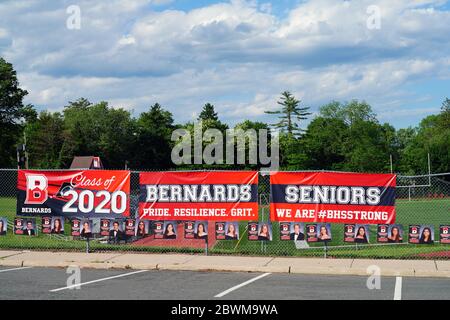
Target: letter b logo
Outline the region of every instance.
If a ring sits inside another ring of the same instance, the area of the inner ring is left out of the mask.
[[[48,189],[47,191],[48,183],[47,178],[43,175],[27,175],[26,178],[27,183],[26,184],[26,197],[25,204],[42,204],[47,200],[48,196]]]

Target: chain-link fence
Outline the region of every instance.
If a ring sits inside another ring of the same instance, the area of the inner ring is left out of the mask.
[[[93,251],[170,252],[208,254],[241,255],[300,256],[339,258],[385,258],[408,259],[450,259],[450,245],[440,243],[440,226],[450,225],[450,173],[418,176],[397,176],[396,204],[396,224],[403,226],[403,241],[399,243],[377,243],[377,225],[369,225],[369,240],[367,244],[344,243],[344,224],[331,224],[332,241],[325,243],[309,243],[305,241],[290,241],[280,240],[280,228],[277,222],[272,223],[272,241],[249,241],[247,237],[247,222],[239,222],[239,240],[216,240],[215,235],[215,222],[208,222],[208,239],[184,239],[184,221],[178,221],[178,236],[176,240],[157,240],[151,232],[144,238],[129,237],[126,241],[112,244],[104,237],[98,236],[90,240],[89,249]],[[85,251],[87,245],[86,241],[70,235],[71,226],[69,220],[65,222],[64,234],[42,234],[40,219],[36,219],[36,235],[32,237],[13,235],[13,225],[16,214],[16,199],[17,169],[0,169],[0,217],[7,218],[8,230],[5,235],[0,236],[0,249],[72,250]],[[262,171],[259,177],[258,195],[259,199],[259,220],[270,222],[270,176]],[[434,228],[434,244],[408,244],[408,233],[410,225],[427,225]],[[139,171],[131,171],[131,185],[130,204],[132,216],[137,217],[139,196]],[[100,219],[94,219],[94,224],[100,224]]]

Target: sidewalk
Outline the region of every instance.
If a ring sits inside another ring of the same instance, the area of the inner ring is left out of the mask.
[[[121,253],[99,253],[59,252],[24,251],[0,251],[0,266],[17,267],[65,267],[76,265],[82,268],[111,269],[185,270],[198,271],[229,271],[283,273],[334,275],[355,275],[368,276],[367,268],[372,265],[380,267],[382,276],[449,277],[450,277],[450,261],[428,260],[386,260],[352,259],[296,258],[268,257],[228,256],[210,256],[179,254],[143,254]]]

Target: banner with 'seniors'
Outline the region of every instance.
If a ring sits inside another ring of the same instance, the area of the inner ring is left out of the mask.
[[[155,220],[209,220],[222,221],[245,220],[258,220],[258,171],[213,171],[211,172],[140,172],[140,188],[139,211],[140,219]]]
[[[376,174],[313,172],[275,172],[270,175],[271,189],[271,221],[278,221],[317,222],[367,224],[391,224],[396,222],[395,199],[396,174]]]
[[[17,215],[28,216],[40,216],[101,217],[116,218],[129,216],[130,210],[129,202],[130,188],[130,172],[123,170],[69,170],[61,171],[23,170],[19,170],[17,185]]]

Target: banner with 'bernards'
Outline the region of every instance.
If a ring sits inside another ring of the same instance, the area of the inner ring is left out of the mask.
[[[275,172],[270,175],[271,189],[271,221],[323,222],[367,224],[390,224],[395,223],[396,214],[395,209],[395,198],[396,176],[392,174],[373,174],[314,172]]]
[[[17,186],[17,214],[24,216],[45,215],[56,216],[91,217],[128,217],[130,213],[129,197],[130,193],[130,172],[123,170],[67,170],[61,171],[23,170],[19,170]]]
[[[258,220],[258,173],[254,171],[214,171],[210,172],[140,172],[140,188],[139,215],[141,219],[156,220],[212,220],[223,221],[246,220]]]

